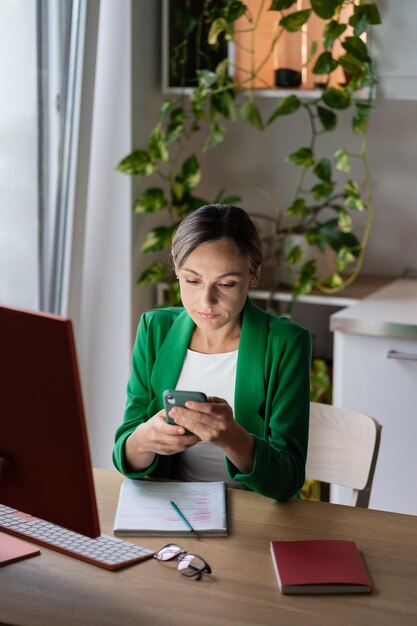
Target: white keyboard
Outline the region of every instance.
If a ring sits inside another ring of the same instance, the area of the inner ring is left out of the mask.
[[[155,551],[108,535],[101,535],[97,538],[91,538],[21,512],[0,503],[0,530],[60,552],[95,565],[111,570],[115,570],[144,560],[152,557]]]

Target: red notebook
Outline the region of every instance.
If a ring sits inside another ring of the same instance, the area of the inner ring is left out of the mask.
[[[4,533],[0,533],[0,566],[2,566],[23,559],[41,554],[39,548],[30,544],[31,543],[26,542]]]
[[[370,579],[363,559],[355,543],[351,541],[339,540],[302,540],[298,541],[272,541],[270,545],[272,558],[274,565],[280,590],[284,594],[337,593],[369,593],[372,589],[372,583]]]

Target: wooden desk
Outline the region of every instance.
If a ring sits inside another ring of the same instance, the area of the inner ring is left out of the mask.
[[[112,573],[45,549],[40,556],[0,568],[0,623],[47,626],[85,625],[138,626],[177,624],[189,626],[246,625],[303,626],[318,625],[411,626],[417,623],[417,517],[313,502],[296,501],[280,504],[253,493],[230,490],[231,536],[223,538],[180,539],[183,546],[204,556],[212,566],[213,576],[197,582],[182,577],[171,565],[158,563],[153,559],[127,569]],[[371,595],[309,596],[283,596],[279,592],[269,550],[269,539],[305,539],[309,538],[340,538],[354,540],[364,556],[376,589]],[[95,470],[97,495],[103,532],[110,533],[122,476],[113,471]],[[157,549],[166,541],[162,538],[138,538],[137,542]]]

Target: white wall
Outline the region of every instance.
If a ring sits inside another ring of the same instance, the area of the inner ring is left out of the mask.
[[[114,170],[121,157],[130,151],[131,143],[131,5],[130,1],[101,0],[99,23],[90,165],[82,273],[80,315],[77,332],[77,343],[93,466],[112,467],[111,454],[116,427],[120,424],[124,409],[126,383],[129,375],[131,340],[131,181]]]

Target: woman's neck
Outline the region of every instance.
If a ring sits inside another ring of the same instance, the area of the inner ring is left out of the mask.
[[[197,327],[195,328],[188,348],[199,353],[212,354],[230,352],[238,349],[240,339],[241,327],[240,325],[231,330],[228,329],[223,332],[219,330],[211,332],[205,332]]]

